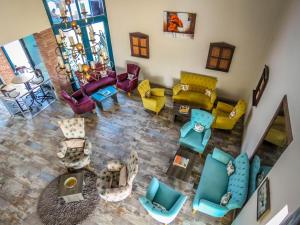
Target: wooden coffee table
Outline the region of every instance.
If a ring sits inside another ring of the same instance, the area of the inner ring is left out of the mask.
[[[191,110],[194,109],[200,109],[200,107],[194,106],[193,106],[186,104],[173,103],[173,108],[174,122],[179,119],[180,121],[185,122],[189,120],[190,120],[191,116]],[[179,110],[181,106],[189,106],[189,110],[188,113],[184,114],[180,112],[179,111]]]
[[[167,171],[167,175],[173,177],[175,177],[184,181],[188,181],[195,163],[197,156],[198,158],[198,153],[196,153],[196,152],[181,146],[180,146],[175,155],[170,163],[170,165]],[[177,155],[178,155],[183,157],[189,159],[189,161],[186,168],[180,167],[182,166],[173,165],[174,160],[176,156]]]
[[[64,199],[66,203],[79,201],[84,200],[83,194],[82,193],[84,182],[84,171],[78,171],[80,172],[70,173],[64,174],[60,176],[59,181],[58,187],[59,191],[59,196],[63,198]],[[70,178],[72,178],[71,177],[76,179],[77,182],[76,182],[75,186],[71,188],[67,188],[65,185],[66,180]]]

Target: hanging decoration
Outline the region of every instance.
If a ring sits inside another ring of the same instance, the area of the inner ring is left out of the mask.
[[[56,52],[58,64],[56,68],[57,73],[66,77],[67,79],[72,77],[72,71],[76,71],[77,77],[81,83],[85,84],[91,79],[97,79],[106,74],[106,70],[113,67],[112,63],[107,52],[107,44],[104,32],[101,29],[98,34],[94,30],[92,23],[88,23],[87,17],[88,15],[83,2],[81,5],[81,13],[85,22],[89,36],[89,40],[91,44],[89,48],[85,47],[82,41],[82,29],[73,18],[72,12],[70,6],[72,0],[65,0],[60,4],[61,23],[65,23],[66,29],[59,29],[59,34],[56,35],[56,39],[58,46]],[[87,57],[87,52],[92,53],[94,61],[89,61]],[[75,35],[66,35],[73,30]],[[69,21],[72,28],[68,28],[68,23]],[[70,21],[67,15],[70,11]]]

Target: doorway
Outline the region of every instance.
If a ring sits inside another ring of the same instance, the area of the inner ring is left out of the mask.
[[[248,199],[251,195],[261,183],[286,149],[293,140],[293,137],[289,113],[287,96],[285,95],[279,105],[276,111],[262,137],[259,143],[251,160],[251,175],[249,190],[249,194]]]

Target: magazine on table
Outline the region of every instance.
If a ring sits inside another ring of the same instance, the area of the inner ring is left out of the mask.
[[[104,96],[107,96],[111,94],[112,93],[108,90],[103,90],[99,91],[100,94]]]
[[[173,165],[179,166],[185,168],[186,168],[189,162],[189,159],[186,158],[182,156],[178,155],[176,155],[174,161],[173,160]]]

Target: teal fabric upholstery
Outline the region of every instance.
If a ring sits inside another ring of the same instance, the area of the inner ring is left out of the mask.
[[[205,111],[196,109],[192,109],[191,121],[190,121],[183,125],[183,126],[180,130],[180,136],[179,143],[183,146],[187,147],[197,152],[202,153],[203,153],[204,150],[210,138],[211,134],[211,130],[210,128],[213,122],[214,118],[211,114]],[[201,125],[205,127],[204,131],[200,133],[195,131],[194,129],[193,129],[196,123],[200,123]]]
[[[210,154],[207,156],[204,167],[202,172],[200,181],[193,202],[193,209],[197,210],[214,217],[222,217],[231,210],[237,208],[241,208],[245,202],[247,197],[249,173],[249,161],[246,153],[241,153],[235,160],[227,153],[219,149],[215,148],[212,155]],[[232,192],[232,196],[229,202],[226,206],[221,206],[220,203],[221,197],[228,191]],[[235,167],[235,171],[232,175],[228,177],[226,168],[227,164],[231,159]]]
[[[151,181],[149,186],[147,190],[146,197],[143,196],[138,199],[142,205],[151,216],[158,221],[166,224],[170,223],[174,220],[186,201],[187,197],[163,183],[158,181],[158,179],[154,177]],[[159,204],[167,210],[163,210],[153,205],[154,202]]]
[[[235,169],[234,173],[229,177],[229,181],[227,191],[232,193],[231,199],[227,205],[227,208],[230,209],[241,208],[247,199],[248,190],[249,178],[249,171],[250,169],[248,155],[245,153],[241,153],[233,162]]]
[[[248,193],[248,200],[255,191],[257,187],[257,175],[261,173],[262,173],[266,176],[269,172],[271,169],[271,167],[267,166],[263,166],[261,165],[261,161],[259,157],[260,156],[255,155],[252,160],[250,167],[250,175]]]
[[[214,149],[213,153],[212,158],[221,162],[222,163],[227,165],[230,160],[233,160],[233,157],[229,154],[217,148],[214,148]]]

